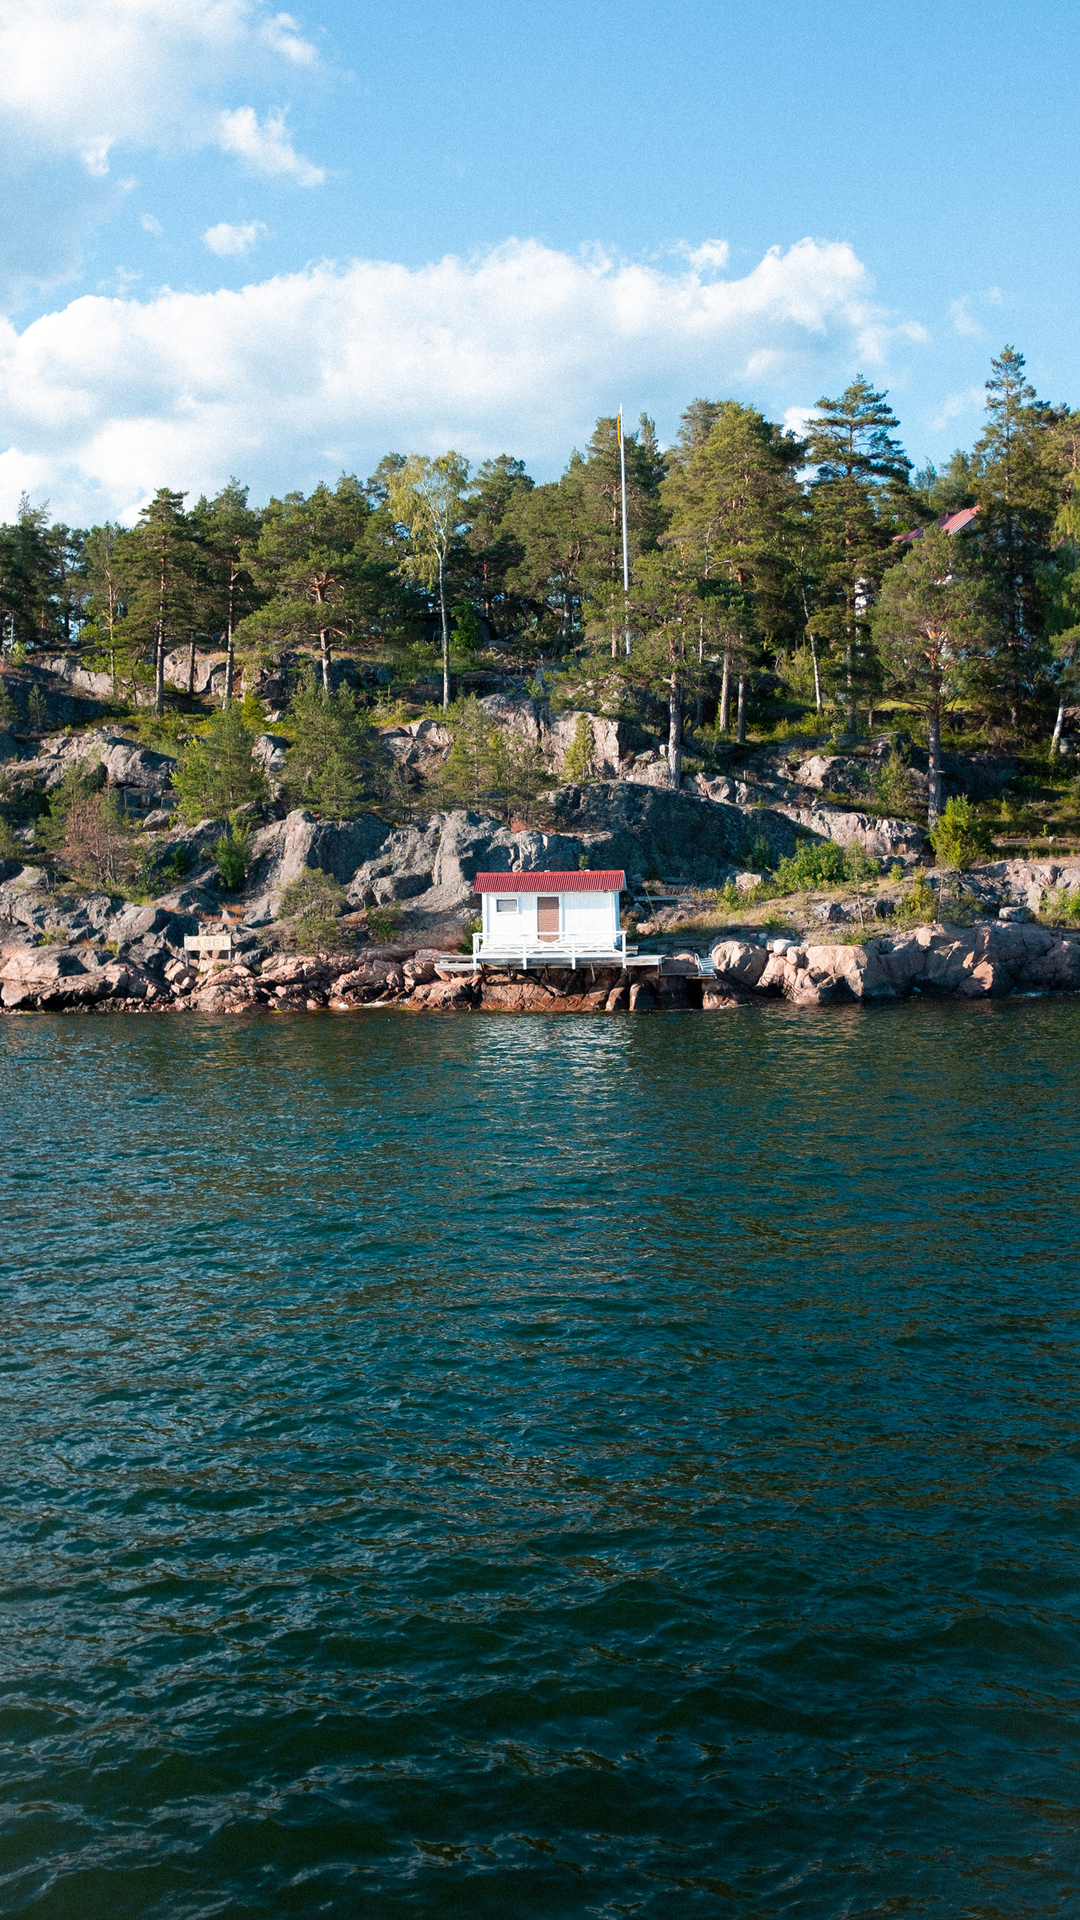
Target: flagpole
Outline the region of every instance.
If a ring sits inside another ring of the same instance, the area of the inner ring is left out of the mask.
[[[617,421],[617,430],[620,460],[622,545],[623,556],[625,643],[625,655],[630,656],[630,639],[628,605],[629,587],[629,565],[627,523],[626,478],[624,438],[622,424],[622,409],[620,405]]]

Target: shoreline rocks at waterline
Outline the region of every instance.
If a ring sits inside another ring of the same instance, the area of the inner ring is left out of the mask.
[[[226,1014],[262,1011],[348,1011],[374,1005],[419,1011],[615,1013],[678,1010],[710,1011],[779,999],[803,1007],[902,1000],[924,995],[972,999],[1044,992],[1080,992],[1080,936],[1030,923],[1000,922],[964,930],[937,923],[852,944],[762,943],[736,938],[718,941],[707,958],[690,952],[663,957],[655,967],[626,970],[616,965],[552,966],[528,972],[507,968],[463,969],[460,955],[404,946],[317,957],[249,953],[201,975],[178,953],[157,974],[128,958],[113,958],[85,944],[0,947],[0,1010],[8,1013],[124,1010]]]

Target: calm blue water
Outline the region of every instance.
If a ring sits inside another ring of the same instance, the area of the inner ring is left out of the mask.
[[[1080,1341],[1076,1209],[1080,1002],[1042,1002],[597,1019],[379,1015],[267,1019],[23,1018],[0,1022],[2,1393],[0,1911],[63,1919],[328,1914],[374,1920],[891,1916],[1002,1920],[1080,1913]]]

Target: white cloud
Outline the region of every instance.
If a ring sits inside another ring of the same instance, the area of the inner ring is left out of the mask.
[[[930,423],[932,431],[940,431],[953,420],[969,415],[978,413],[984,405],[986,396],[983,386],[970,386],[962,391],[951,394],[942,402]]]
[[[955,333],[962,337],[979,338],[985,333],[982,325],[975,319],[970,310],[970,296],[963,296],[950,302],[949,315]]]
[[[141,225],[144,231],[155,237],[162,237],[164,233],[164,226],[153,214],[145,213],[141,217]]]
[[[299,25],[293,17],[286,13],[279,13],[261,27],[261,37],[274,52],[300,66],[312,66],[318,63],[317,50],[311,43],[303,39]]]
[[[288,14],[268,15],[262,0],[31,0],[0,0],[0,119],[17,138],[45,155],[76,155],[93,176],[107,173],[113,148],[171,150],[222,145],[222,105],[236,86],[278,79],[283,69],[315,65],[318,55]],[[252,107],[244,107],[262,138],[272,171],[297,174],[309,165],[293,153],[274,115],[260,130]]]
[[[451,444],[475,460],[506,449],[523,454],[540,473],[560,471],[571,448],[620,397],[658,414],[662,433],[673,433],[680,409],[697,395],[738,393],[772,408],[807,401],[865,364],[888,332],[864,268],[849,245],[805,240],[783,251],[775,247],[743,277],[561,253],[531,241],[513,241],[469,260],[451,256],[419,269],[383,262],[324,264],[232,291],[158,294],[148,301],[86,296],[18,331],[0,322],[0,474],[0,515],[11,511],[23,486],[49,491],[54,511],[74,521],[133,511],[158,485],[214,489],[235,471],[250,481],[257,497],[346,469],[367,472],[386,449],[440,451]]]
[[[267,114],[261,124],[252,106],[243,107],[220,113],[218,142],[223,151],[233,153],[242,160],[250,171],[269,177],[285,176],[306,188],[324,183],[326,171],[315,166],[296,153],[285,130],[283,110],[274,110]]]
[[[260,220],[234,225],[222,222],[208,229],[203,235],[204,245],[218,257],[242,256],[252,251],[261,239],[267,236],[269,230]]]

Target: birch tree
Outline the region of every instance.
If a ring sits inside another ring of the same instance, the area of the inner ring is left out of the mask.
[[[452,450],[434,459],[419,455],[408,456],[399,468],[386,478],[387,500],[391,515],[398,526],[404,545],[403,571],[437,599],[441,631],[444,710],[450,706],[450,623],[447,590],[448,563],[453,545],[469,526],[466,496],[469,479],[469,463]]]

